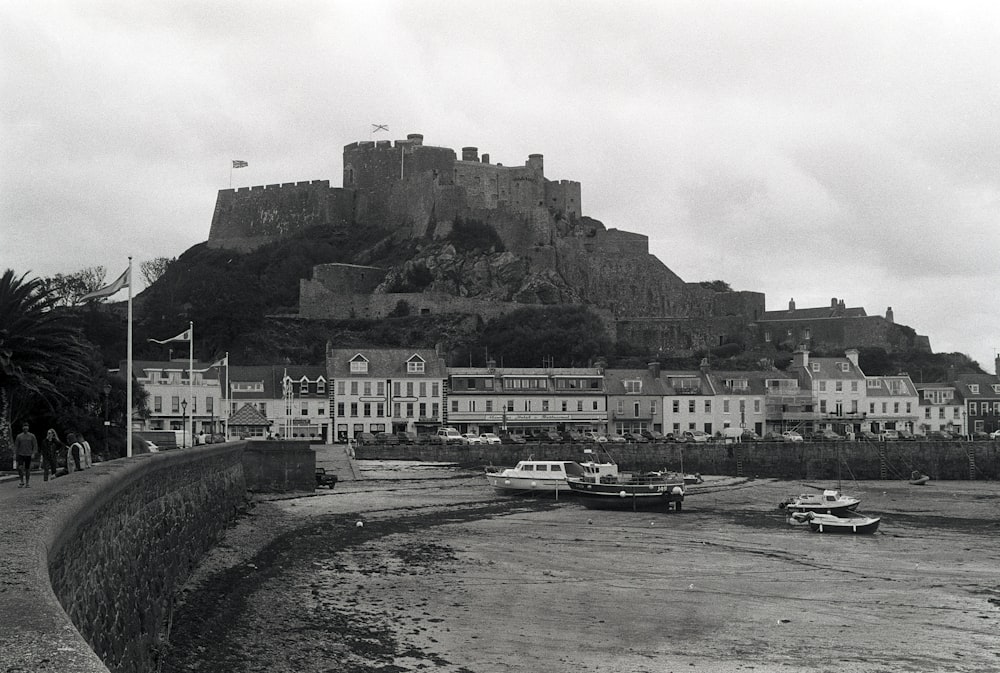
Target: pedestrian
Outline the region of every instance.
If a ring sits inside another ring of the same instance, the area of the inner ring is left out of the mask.
[[[92,452],[88,441],[80,434],[79,440],[83,449],[81,453],[81,464],[83,469],[90,469],[92,466]]]
[[[67,449],[67,473],[81,470],[81,455],[83,451],[83,447],[80,443],[80,434],[73,432],[68,434],[67,439],[70,443]]]
[[[49,429],[41,446],[41,457],[43,476],[43,481],[48,481],[50,473],[53,479],[56,477],[58,468],[57,463],[57,458],[58,452],[67,448],[65,444],[60,440],[55,429]]]
[[[39,451],[38,443],[34,434],[30,432],[28,423],[24,422],[22,426],[22,432],[15,438],[14,445],[14,452],[17,464],[18,474],[20,479],[19,488],[30,487],[30,480],[31,464],[34,457]]]

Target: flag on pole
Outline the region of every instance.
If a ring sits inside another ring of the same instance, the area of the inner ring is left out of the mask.
[[[148,339],[148,341],[153,342],[160,344],[164,344],[168,343],[181,341],[182,342],[191,342],[191,327],[180,334],[172,338],[164,340]]]
[[[98,299],[110,296],[116,293],[120,290],[130,286],[130,269],[127,269],[119,278],[109,285],[81,297],[80,302],[94,299]]]
[[[212,363],[209,368],[225,366],[228,366],[228,354],[217,361]]]
[[[232,168],[236,169],[246,167],[248,166],[248,162],[243,160],[232,160]]]

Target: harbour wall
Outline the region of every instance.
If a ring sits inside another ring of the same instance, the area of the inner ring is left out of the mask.
[[[1,492],[0,527],[0,609],[0,671],[71,673],[137,673],[157,670],[157,652],[166,645],[174,596],[196,565],[246,505],[249,491],[313,490],[314,455],[309,448],[252,442],[236,442],[170,451],[96,464],[92,469],[45,482],[35,476],[30,489],[19,490],[6,483]]]
[[[692,473],[800,480],[843,478],[849,480],[908,479],[915,469],[937,480],[1000,480],[1000,442],[916,442],[798,443],[672,444],[545,444],[462,446],[428,446],[424,445],[368,446],[356,448],[357,459],[388,459],[453,462],[465,467],[510,466],[530,456],[538,460],[601,460],[609,456],[625,470],[644,471],[665,469]],[[585,448],[594,448],[594,454],[583,454]]]

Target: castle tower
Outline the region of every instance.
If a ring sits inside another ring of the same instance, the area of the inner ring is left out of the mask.
[[[788,305],[788,310],[793,313],[796,309],[794,298],[791,298]]]
[[[886,320],[890,323],[894,323],[894,316],[893,311],[891,306],[887,308],[885,316]]]
[[[526,166],[536,171],[542,176],[544,173],[544,163],[542,154],[535,153],[529,155]]]
[[[478,156],[478,148],[470,146],[468,147],[462,147],[462,161],[477,162],[479,161]]]

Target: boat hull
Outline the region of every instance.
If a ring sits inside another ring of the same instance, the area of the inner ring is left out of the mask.
[[[543,493],[568,492],[569,488],[565,478],[535,478],[504,476],[497,474],[487,474],[488,484],[501,494],[521,494],[534,492]]]
[[[821,504],[817,505],[807,504],[789,504],[785,505],[785,509],[790,512],[799,512],[803,513],[810,512],[820,514],[829,514],[837,516],[842,516],[857,509],[859,502],[847,503],[841,505],[829,505]]]
[[[677,482],[664,482],[639,484],[597,483],[575,480],[568,481],[570,490],[584,506],[591,509],[634,511],[656,511],[681,510],[684,497],[683,486]]]
[[[809,527],[813,532],[833,534],[872,534],[876,532],[879,526],[880,518],[872,518],[860,517],[858,518],[842,518],[838,521],[813,519],[808,522]]]

